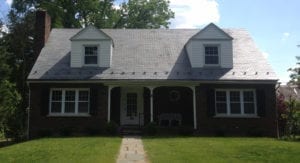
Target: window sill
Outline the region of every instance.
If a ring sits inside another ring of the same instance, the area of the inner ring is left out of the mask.
[[[98,64],[84,64],[83,67],[98,67]]]
[[[91,115],[89,114],[51,114],[47,115],[47,117],[91,117]]]
[[[204,68],[210,68],[214,67],[217,68],[221,68],[221,65],[219,64],[204,64]]]
[[[259,116],[255,115],[215,115],[214,118],[261,118]]]

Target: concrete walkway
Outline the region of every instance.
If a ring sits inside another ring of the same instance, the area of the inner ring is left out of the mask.
[[[124,136],[122,140],[122,142],[119,154],[117,161],[117,163],[145,163],[150,162],[146,160],[146,155],[143,146],[142,141],[140,136]]]

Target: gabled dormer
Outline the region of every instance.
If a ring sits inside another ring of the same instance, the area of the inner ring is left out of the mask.
[[[227,68],[233,68],[233,57],[232,42],[233,38],[228,34],[224,31],[215,25],[216,24],[211,23],[204,28],[192,37],[187,43],[186,48],[192,68],[214,67]]]
[[[91,25],[80,31],[72,37],[70,38],[71,44],[71,67],[86,67],[90,66],[99,67],[110,67],[111,65],[112,58],[113,44],[113,39],[101,30]]]

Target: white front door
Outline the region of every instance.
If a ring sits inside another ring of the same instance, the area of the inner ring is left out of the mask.
[[[142,125],[144,124],[143,105],[143,87],[138,88],[134,87],[122,87],[121,90],[121,95],[120,112],[121,110],[120,116],[121,114],[120,119],[121,125]]]

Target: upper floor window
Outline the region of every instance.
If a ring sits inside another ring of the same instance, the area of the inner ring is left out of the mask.
[[[50,115],[88,115],[89,111],[89,89],[81,88],[74,89],[70,88],[63,89],[59,88],[56,88],[51,90],[50,95]]]
[[[98,56],[98,47],[96,46],[85,46],[84,62],[85,65],[93,65],[97,64]]]
[[[254,90],[241,90],[237,89],[233,90],[225,90],[221,89],[223,90],[216,90],[215,93],[215,99],[216,115],[223,116],[252,116],[257,114],[256,107],[256,95]]]
[[[210,65],[215,65],[219,64],[219,55],[218,46],[205,46],[205,64]]]

